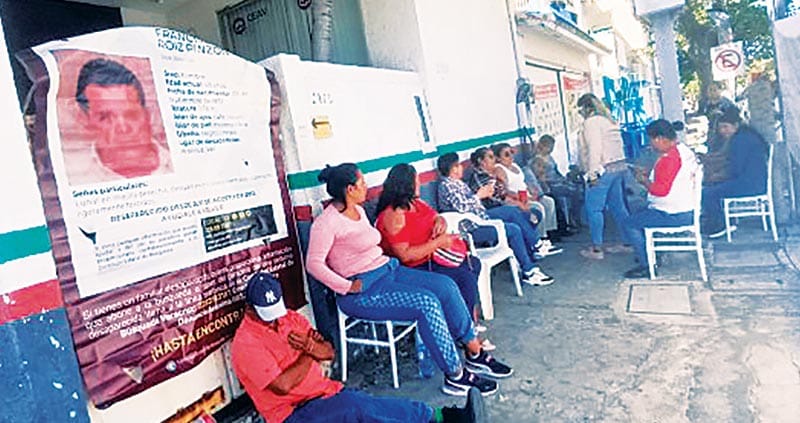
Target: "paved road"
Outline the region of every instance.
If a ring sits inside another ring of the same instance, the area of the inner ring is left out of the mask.
[[[489,412],[495,422],[800,422],[800,283],[795,263],[800,263],[800,236],[783,236],[781,245],[772,244],[756,227],[739,230],[732,245],[722,242],[707,246],[707,257],[711,266],[711,282],[701,283],[696,261],[690,254],[673,254],[666,257],[660,280],[622,280],[621,273],[633,265],[631,255],[607,255],[605,261],[589,262],[578,255],[579,241],[565,243],[566,253],[544,260],[543,267],[557,278],[557,283],[548,287],[524,287],[524,297],[515,297],[507,269],[500,265],[494,275],[496,318],[489,323],[489,337],[498,347],[495,355],[515,366],[515,376],[501,382],[501,392],[486,400]],[[405,346],[401,359],[401,389],[392,390],[386,351],[378,358],[370,353],[358,358],[360,370],[350,376],[349,386],[359,386],[377,394],[407,396],[439,406],[462,401],[440,394],[441,373],[428,380],[418,379],[410,344]]]

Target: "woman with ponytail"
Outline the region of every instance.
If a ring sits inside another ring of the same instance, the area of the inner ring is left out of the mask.
[[[483,351],[474,329],[471,315],[454,281],[445,275],[401,266],[396,258],[391,258],[382,253],[380,232],[371,225],[361,205],[366,199],[367,187],[362,174],[353,163],[324,168],[317,179],[324,183],[332,201],[315,220],[311,228],[306,270],[315,278],[337,293],[337,304],[347,315],[372,320],[416,321],[419,334],[430,351],[433,360],[445,375],[442,391],[452,395],[465,395],[470,387],[477,387],[484,396],[496,392],[498,385],[495,381],[481,377],[477,373],[496,378],[508,377],[513,373],[512,369]],[[466,365],[463,364],[456,345],[463,346],[466,351]]]

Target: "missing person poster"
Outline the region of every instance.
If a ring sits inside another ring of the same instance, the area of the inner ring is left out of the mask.
[[[283,282],[287,306],[295,308],[304,304],[301,261],[278,140],[279,90],[266,69],[181,32],[160,28],[131,27],[110,30],[41,45],[19,55],[33,81],[37,115],[33,138],[33,151],[58,273],[70,319],[78,355],[88,392],[96,405],[102,408],[193,367],[232,335],[242,315],[242,292],[249,277],[257,271],[271,272]]]

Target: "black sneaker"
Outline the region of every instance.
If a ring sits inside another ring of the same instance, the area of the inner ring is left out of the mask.
[[[471,387],[468,391],[466,404],[463,408],[455,407],[445,407],[441,409],[444,423],[486,423],[488,420],[480,391],[476,387]]]
[[[488,396],[493,394],[498,390],[498,385],[496,381],[490,380],[477,375],[471,372],[467,369],[463,367],[461,377],[456,379],[449,376],[445,375],[442,391],[446,394],[457,396],[466,396],[471,388],[476,388],[482,396]]]
[[[482,350],[478,357],[472,358],[466,353],[466,367],[472,371],[480,374],[494,378],[505,378],[510,376],[514,373],[512,368],[498,361],[488,353]]]

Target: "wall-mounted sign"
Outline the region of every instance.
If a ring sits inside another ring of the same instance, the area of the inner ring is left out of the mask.
[[[322,115],[313,117],[311,124],[312,124],[313,134],[315,139],[323,139],[333,137],[332,129],[329,117],[324,115]]]
[[[242,315],[242,291],[249,276],[258,271],[272,272],[283,281],[288,307],[304,305],[301,262],[277,133],[277,118],[271,122],[271,103],[281,105],[266,69],[188,35],[164,28],[126,27],[48,43],[20,54],[35,85],[37,124],[32,145],[58,275],[86,388],[93,402],[101,409],[194,367],[232,336]]]

